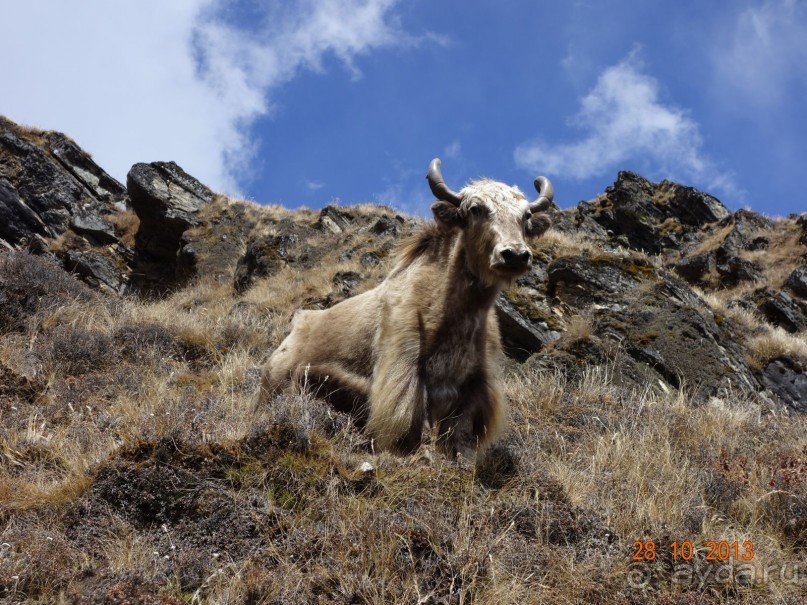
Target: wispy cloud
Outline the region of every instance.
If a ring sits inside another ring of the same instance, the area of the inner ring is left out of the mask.
[[[271,109],[274,91],[303,70],[321,70],[324,56],[337,56],[353,79],[361,76],[356,58],[386,46],[416,44],[419,40],[402,32],[393,12],[398,0],[299,0],[291,3],[278,0],[261,5],[268,13],[264,22],[243,27],[225,19],[228,4],[223,0],[187,0],[167,3],[157,0],[88,1],[81,6],[91,18],[77,18],[73,4],[54,0],[13,4],[4,8],[4,22],[13,23],[0,38],[0,51],[5,67],[1,111],[11,118],[33,125],[64,130],[93,152],[97,160],[121,180],[133,162],[172,159],[217,190],[236,192],[239,180],[246,178],[253,148],[248,135],[251,123]]]
[[[317,181],[310,181],[306,183],[306,188],[310,191],[315,192],[323,188],[324,187],[324,183]]]
[[[742,103],[749,99],[756,105],[776,105],[797,87],[801,87],[802,93],[807,85],[807,4],[797,0],[770,0],[758,6],[748,8],[740,12],[729,27],[728,34],[718,37],[712,53],[712,61],[715,71],[715,82],[723,89],[742,93],[735,101]]]
[[[454,139],[443,151],[443,157],[447,159],[455,159],[460,156],[462,149],[461,143],[458,139]]]
[[[698,124],[682,109],[663,102],[660,98],[658,81],[644,72],[636,49],[623,61],[606,69],[599,77],[593,89],[581,99],[579,111],[569,123],[584,134],[577,141],[556,143],[536,138],[517,147],[514,154],[516,163],[521,167],[565,178],[580,180],[603,175],[615,170],[627,168],[633,163],[648,174],[693,181],[701,186],[733,195],[739,193],[730,174],[720,171],[704,153]]]

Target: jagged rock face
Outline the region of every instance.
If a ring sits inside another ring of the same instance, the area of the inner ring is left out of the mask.
[[[105,173],[70,141],[63,136],[52,133],[45,136],[41,147],[16,135],[8,122],[0,120],[0,215],[4,220],[0,224],[0,237],[14,245],[33,234],[49,237],[55,237],[65,232],[70,226],[71,221],[92,215],[97,223],[104,223],[104,217],[115,211],[113,203],[122,200],[123,187]],[[106,224],[105,229],[112,233],[112,225]]]
[[[294,233],[286,233],[281,235],[253,238],[248,242],[246,252],[239,260],[236,268],[234,284],[237,292],[242,292],[248,289],[253,283],[256,278],[265,277],[272,275],[281,269],[292,257],[295,247],[299,245],[300,237]]]
[[[87,282],[106,291],[121,292],[128,281],[129,263],[133,253],[121,243],[109,218],[126,208],[126,192],[123,186],[105,172],[71,140],[60,133],[32,131],[18,126],[0,117],[0,239],[36,254],[47,255],[58,259],[67,271],[75,271]],[[58,237],[70,235],[71,248],[61,248],[54,254],[49,251],[51,241]]]
[[[589,220],[595,222],[605,229],[607,235],[628,247],[654,254],[666,248],[679,248],[682,243],[691,239],[691,234],[707,224],[716,222],[730,215],[730,211],[717,199],[700,191],[665,181],[655,184],[632,172],[624,171],[619,173],[617,180],[595,204],[582,204],[578,206],[576,224],[581,227]]]
[[[769,322],[782,328],[789,332],[794,333],[807,329],[807,303],[795,300],[784,291],[778,291],[765,287],[755,291],[748,299]]]
[[[496,312],[499,323],[504,349],[510,357],[522,360],[526,359],[533,353],[542,349],[544,345],[557,340],[561,336],[558,332],[549,328],[547,322],[534,322],[523,315],[516,306],[510,303],[503,294],[496,301]]]
[[[186,230],[199,224],[199,212],[203,206],[213,200],[214,194],[210,190],[188,174],[174,162],[156,162],[149,164],[140,163],[134,165],[127,176],[127,187],[132,205],[140,220],[140,228],[137,235],[137,245],[138,249],[156,258],[172,262],[176,260],[182,235]]]
[[[731,327],[722,321],[719,326],[709,307],[686,285],[642,259],[601,256],[591,258],[577,256],[559,258],[548,265],[549,293],[571,308],[589,313],[593,332],[599,339],[615,342],[635,363],[624,364],[616,369],[623,382],[646,381],[651,369],[656,382],[675,389],[684,387],[707,396],[724,389],[758,390],[759,384],[735,343]]]

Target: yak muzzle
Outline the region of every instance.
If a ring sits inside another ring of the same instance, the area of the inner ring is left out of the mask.
[[[532,265],[532,254],[528,248],[521,246],[516,247],[507,247],[500,250],[497,255],[496,262],[493,264],[495,269],[509,273],[513,273],[524,272],[530,269]]]

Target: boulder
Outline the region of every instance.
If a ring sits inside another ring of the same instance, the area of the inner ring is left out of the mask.
[[[517,308],[506,299],[504,295],[500,295],[496,302],[496,313],[499,323],[504,349],[508,356],[522,361],[526,359],[533,353],[540,350],[545,344],[557,340],[561,335],[557,332],[550,329],[546,322],[534,322],[522,315]]]
[[[139,251],[158,259],[175,263],[182,235],[188,229],[200,223],[199,213],[203,206],[213,200],[214,196],[213,192],[187,173],[174,162],[155,162],[150,164],[140,163],[133,166],[127,176],[127,188],[132,206],[141,222],[136,238],[136,246]]]
[[[401,233],[404,220],[403,217],[397,216],[394,219],[385,215],[376,220],[370,228],[370,232],[379,235],[386,235],[388,234],[397,235]]]
[[[686,258],[674,265],[675,271],[690,284],[702,284],[706,282],[709,276],[716,268],[715,254],[710,252]]]
[[[724,287],[732,287],[742,282],[749,281],[756,281],[762,279],[762,271],[758,264],[743,258],[732,253],[724,244],[715,253],[716,264],[715,268],[720,277],[720,285]]]
[[[807,299],[807,267],[799,267],[792,272],[786,281],[785,286],[790,289],[793,293],[803,299]]]
[[[750,299],[760,313],[771,323],[781,327],[787,331],[793,333],[807,329],[807,316],[804,309],[789,295],[783,291],[777,291],[767,287],[763,287],[753,292]]]
[[[111,224],[98,215],[90,214],[85,214],[72,217],[70,223],[71,228],[77,233],[89,238],[99,244],[107,244],[118,243],[118,239]]]
[[[780,399],[784,404],[801,413],[807,413],[807,376],[804,365],[790,357],[786,356],[769,361],[762,371],[762,384]]]
[[[117,294],[122,293],[127,282],[125,275],[110,259],[95,251],[79,251],[71,250],[66,252],[63,262],[65,268],[79,275],[83,280],[95,288]]]
[[[773,221],[753,211],[742,209],[718,222],[714,228],[718,230],[731,225],[731,230],[720,245],[728,250],[752,250],[765,248],[768,243],[767,238],[758,236],[757,232],[764,231],[770,232],[774,227]]]
[[[336,234],[341,233],[348,229],[352,223],[354,217],[345,209],[335,205],[328,205],[322,209],[315,227],[323,231],[327,231]]]

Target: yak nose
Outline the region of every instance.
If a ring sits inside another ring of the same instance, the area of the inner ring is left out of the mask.
[[[508,267],[517,268],[526,267],[531,263],[532,255],[528,249],[519,247],[520,248],[506,248],[501,251],[501,257],[504,264]]]

